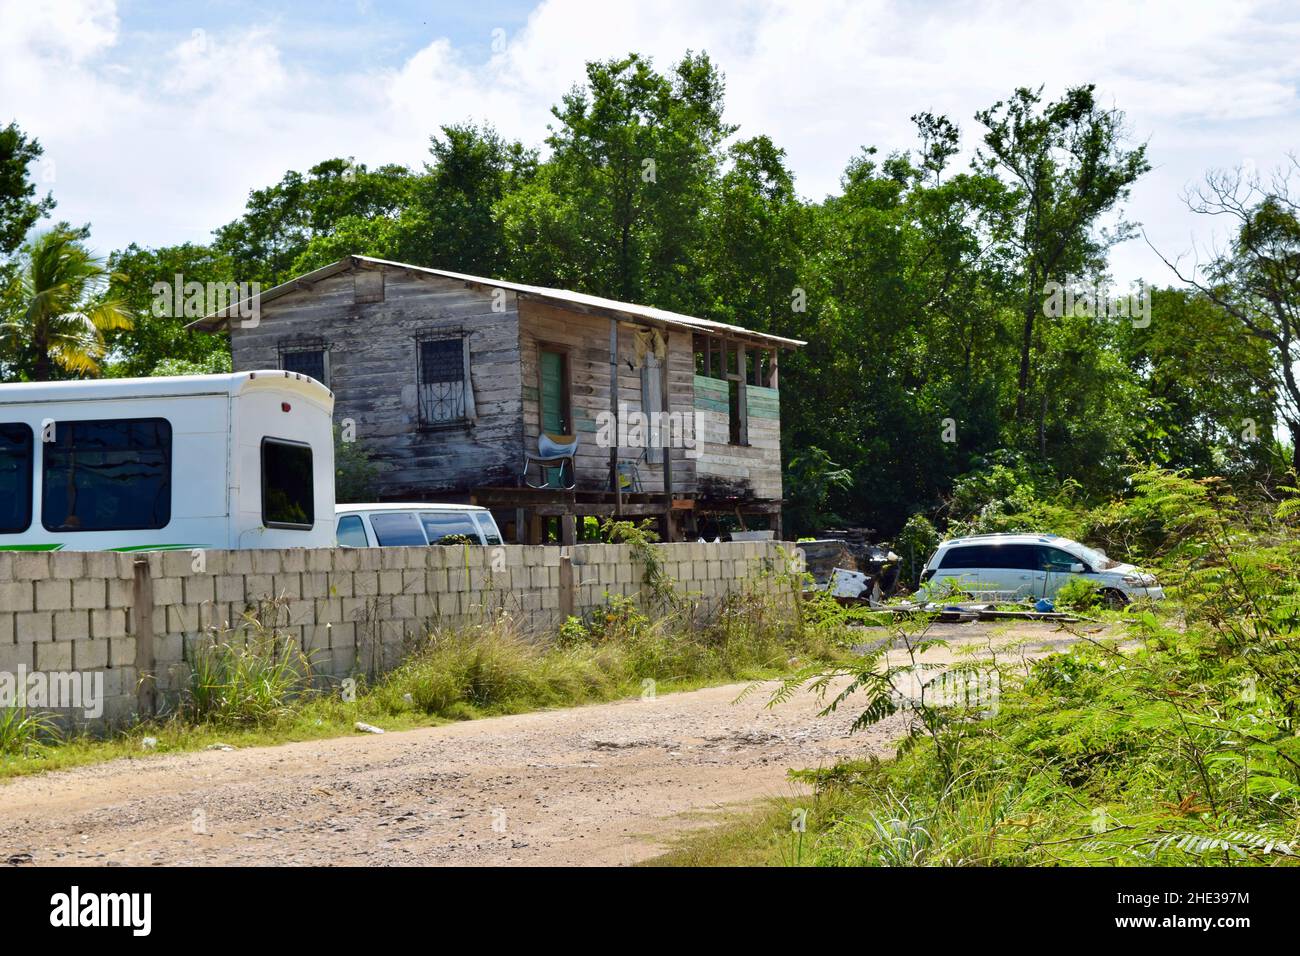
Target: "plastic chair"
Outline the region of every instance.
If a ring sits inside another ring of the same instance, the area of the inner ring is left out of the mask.
[[[558,487],[562,490],[572,490],[576,485],[576,471],[574,458],[578,445],[578,435],[559,435],[543,433],[538,437],[538,447],[536,453],[527,453],[521,477],[526,485],[533,488],[553,488]],[[558,464],[560,469],[559,481],[563,482],[565,463],[569,469],[569,484],[553,485],[547,476],[548,467]],[[534,485],[528,478],[530,466],[535,463],[540,466],[543,483]]]

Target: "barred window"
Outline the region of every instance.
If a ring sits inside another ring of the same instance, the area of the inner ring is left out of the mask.
[[[282,370],[306,375],[329,387],[329,373],[328,348],[322,341],[308,343],[281,343],[279,347],[280,366]]]
[[[417,344],[419,417],[421,427],[430,427],[469,420],[474,417],[472,386],[467,376],[469,363],[468,340],[463,334],[418,340]]]

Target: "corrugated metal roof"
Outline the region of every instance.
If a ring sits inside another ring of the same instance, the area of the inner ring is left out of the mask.
[[[788,349],[806,345],[804,341],[758,332],[741,327],[641,305],[566,290],[535,286],[397,262],[366,256],[354,255],[290,280],[262,293],[258,299],[264,303],[362,263],[407,270],[489,287],[505,289],[530,298],[553,301],[609,313],[620,313],[625,316],[721,336],[732,336],[762,340]],[[239,302],[190,324],[187,328],[213,331],[225,327],[229,312],[235,311]]]

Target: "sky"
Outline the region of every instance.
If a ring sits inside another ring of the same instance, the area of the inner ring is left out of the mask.
[[[639,51],[665,70],[688,49],[707,52],[726,77],[727,116],[743,136],[765,133],[786,150],[800,193],[814,200],[836,191],[846,163],[866,145],[886,153],[916,146],[910,116],[922,110],[946,114],[960,126],[967,148],[979,139],[974,114],[1023,86],[1044,86],[1047,97],[1084,82],[1096,84],[1101,103],[1124,110],[1133,142],[1146,142],[1153,170],[1136,185],[1126,211],[1160,252],[1189,264],[1223,242],[1217,222],[1188,212],[1183,195],[1213,169],[1242,167],[1268,175],[1300,148],[1300,3],[1245,0],[1063,3],[782,0],[692,2],[596,0],[438,2],[221,0],[204,4],[102,0],[0,0],[0,125],[14,120],[46,148],[34,178],[57,199],[56,218],[91,225],[95,250],[209,241],[213,229],[238,217],[249,192],[329,157],[418,166],[427,158],[428,137],[446,122],[488,122],[508,137],[541,146],[554,103],[583,77],[584,63]],[[1137,237],[1111,252],[1116,280],[1176,281],[1146,241]]]

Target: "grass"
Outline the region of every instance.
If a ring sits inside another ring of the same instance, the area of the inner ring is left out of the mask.
[[[322,680],[283,629],[283,609],[272,603],[250,610],[236,628],[208,633],[189,645],[190,685],[169,718],[141,722],[101,738],[84,733],[59,736],[46,721],[10,716],[12,745],[6,743],[6,716],[0,711],[0,779],[127,757],[200,750],[220,743],[235,747],[262,746],[353,734],[358,720],[392,731],[435,726],[454,721],[623,699],[644,694],[678,692],[726,682],[779,676],[791,662],[834,658],[849,641],[841,625],[819,619],[805,624],[789,602],[757,590],[731,597],[711,620],[700,622],[676,601],[650,616],[629,599],[616,597],[584,619],[570,618],[551,641],[532,640],[504,613],[462,629],[432,625],[425,637],[407,646],[400,665],[372,682],[358,676],[352,685]]]

